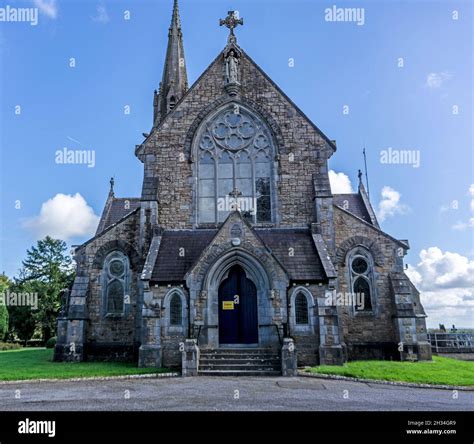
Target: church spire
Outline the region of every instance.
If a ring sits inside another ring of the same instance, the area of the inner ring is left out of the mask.
[[[188,84],[185,60],[182,31],[178,5],[178,0],[174,0],[172,17],[168,35],[168,43],[162,78],[159,93],[155,93],[154,102],[154,126],[157,126],[160,122],[184,95],[188,88]]]

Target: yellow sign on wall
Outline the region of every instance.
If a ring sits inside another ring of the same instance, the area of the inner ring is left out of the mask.
[[[223,310],[234,310],[234,302],[232,301],[224,301],[223,300],[222,305]]]

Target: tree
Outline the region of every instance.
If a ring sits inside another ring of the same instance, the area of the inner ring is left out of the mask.
[[[2,274],[0,277],[0,295],[2,296],[0,299],[0,341],[3,341],[9,329],[9,316],[7,307],[6,307],[4,298],[7,291],[10,285],[10,282],[6,275]]]
[[[66,253],[67,247],[64,241],[52,238],[48,236],[44,239],[38,241],[36,246],[27,251],[27,257],[22,263],[23,267],[20,273],[19,283],[23,292],[36,293],[38,296],[38,309],[32,311],[34,318],[42,332],[42,339],[46,341],[53,336],[56,328],[56,319],[61,303],[60,293],[62,289],[71,287],[74,278],[74,274],[71,257]]]

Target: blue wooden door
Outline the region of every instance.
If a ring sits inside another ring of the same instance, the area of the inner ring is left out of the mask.
[[[257,297],[256,288],[252,281],[247,278],[244,271],[241,267],[236,265],[230,269],[228,278],[223,281],[219,288],[219,342],[222,344],[254,344],[258,343],[258,326]]]

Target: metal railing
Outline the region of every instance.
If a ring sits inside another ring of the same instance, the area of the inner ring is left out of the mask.
[[[218,328],[218,326],[216,325],[197,325],[199,326],[193,325],[192,332],[192,334],[196,340],[198,346],[201,333],[203,329]],[[198,329],[197,336],[195,333],[196,326]]]
[[[437,352],[451,353],[474,352],[474,333],[428,333],[428,339],[434,351]]]
[[[276,324],[259,324],[259,328],[264,327],[273,327],[277,330],[278,339],[281,346],[283,344],[283,340],[280,333],[280,326]]]

